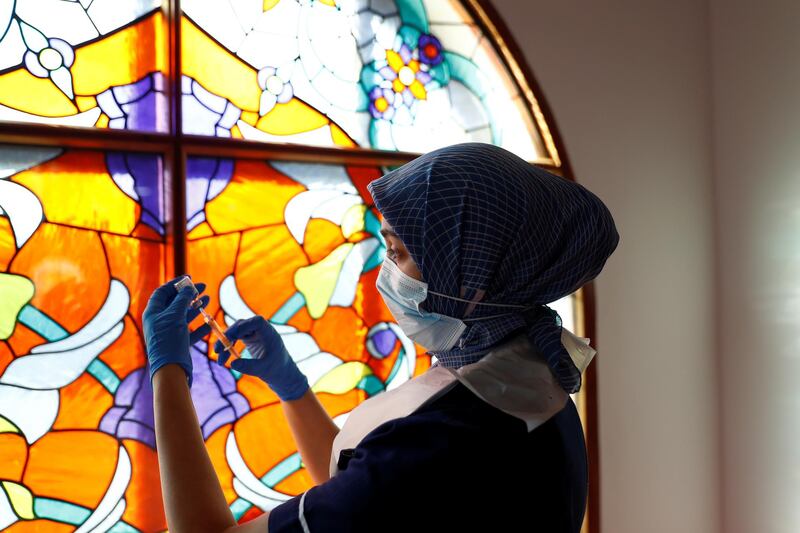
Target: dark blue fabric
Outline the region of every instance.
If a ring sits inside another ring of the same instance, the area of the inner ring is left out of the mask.
[[[430,293],[422,306],[425,310],[463,319],[485,317],[508,311],[477,302],[525,305],[534,309],[470,323],[456,346],[448,351],[432,352],[443,366],[457,368],[477,361],[512,332],[524,327],[531,341],[539,348],[563,388],[571,394],[580,390],[581,376],[561,342],[561,319],[547,304],[573,293],[600,273],[606,261],[620,240],[612,216],[601,200],[581,185],[548,172],[497,146],[479,143],[463,143],[429,152],[369,183],[368,188],[378,210],[398,234],[420,270],[429,290],[471,301],[467,303]]]
[[[339,457],[340,472],[332,479],[309,490],[303,502],[304,515],[311,533],[339,532],[518,531],[557,533],[579,533],[583,519],[588,489],[587,460],[583,430],[574,403],[569,398],[565,408],[530,433],[523,421],[493,408],[458,383],[443,395],[406,417],[384,423],[368,434],[356,448],[343,452]],[[300,495],[271,510],[268,527],[270,533],[302,532],[299,516]]]

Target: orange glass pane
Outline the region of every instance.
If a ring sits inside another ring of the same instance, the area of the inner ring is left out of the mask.
[[[314,485],[313,479],[306,468],[301,468],[287,477],[282,481],[275,485],[275,490],[293,496],[300,494],[306,491],[309,487]]]
[[[237,443],[242,456],[247,466],[256,476],[261,477],[277,464],[296,450],[292,435],[280,405],[272,404],[252,411],[238,422],[234,429]],[[269,428],[269,443],[264,442],[265,428]]]
[[[65,154],[57,159],[44,163],[29,171],[22,171],[12,179],[34,193],[42,203],[46,219],[51,222],[127,235],[132,232],[140,216],[140,207],[135,200],[125,194],[113,180],[109,180],[109,173],[104,154],[99,152],[74,152]],[[74,185],[80,183],[79,188]]]
[[[103,415],[113,404],[113,396],[92,375],[84,374],[60,390],[60,404],[58,416],[53,424],[53,429],[96,429],[99,425]]]
[[[116,439],[106,434],[94,431],[58,431],[47,434],[31,446],[28,463],[23,480],[25,486],[38,496],[56,498],[89,508],[96,507],[104,495],[116,469],[119,444]]]
[[[14,356],[12,351],[7,342],[0,342],[0,376],[7,366],[14,360]]]
[[[237,389],[247,400],[249,404],[253,409],[267,405],[279,402],[278,396],[262,381],[258,377],[243,375],[237,382]]]
[[[34,234],[18,252],[10,267],[9,272],[27,277],[32,281],[36,289],[31,305],[48,315],[57,318],[59,324],[68,331],[75,332],[91,320],[101,307],[109,290],[110,276],[105,260],[101,238],[96,232],[43,222]]]
[[[283,223],[283,211],[288,201],[302,190],[302,186],[282,175],[264,163],[256,161],[240,161],[235,164],[233,176],[223,192],[205,204],[207,222],[216,233],[225,233],[250,228]],[[216,181],[221,180],[215,176]]]
[[[101,234],[102,243],[108,259],[110,268],[116,278],[125,284],[130,293],[130,314],[139,326],[150,295],[166,277],[166,254],[162,239],[151,226],[146,226],[154,236],[148,239],[122,236],[105,233]],[[141,269],[139,265],[152,265],[153,268]]]
[[[10,480],[20,482],[27,460],[27,443],[22,435],[15,433],[0,433],[0,479]]]
[[[13,231],[7,218],[0,218],[0,269],[5,270],[16,252],[16,247],[14,241],[14,236]]]

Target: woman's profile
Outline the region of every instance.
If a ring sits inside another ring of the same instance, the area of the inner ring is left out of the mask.
[[[251,521],[236,525],[207,454],[192,405],[190,344],[208,333],[206,326],[190,333],[187,325],[198,313],[188,306],[193,294],[168,282],[153,293],[143,318],[154,397],[156,433],[163,497],[170,531],[249,532],[514,531],[579,533],[585,512],[588,479],[585,441],[578,413],[569,395],[581,388],[581,375],[595,353],[587,341],[562,328],[558,314],[546,305],[572,293],[596,277],[620,241],[612,217],[602,201],[582,186],[544,171],[497,146],[468,142],[431,151],[369,183],[368,189],[381,216],[386,255],[376,282],[379,293],[403,333],[436,358],[432,368],[397,388],[370,398],[351,412],[341,430],[322,407],[271,322],[259,316],[235,322],[226,332],[231,341],[242,340],[252,357],[232,360],[231,369],[262,378],[278,395],[304,465],[316,486]],[[227,364],[227,351],[217,343],[218,363]],[[265,427],[263,441],[268,446],[270,434]]]

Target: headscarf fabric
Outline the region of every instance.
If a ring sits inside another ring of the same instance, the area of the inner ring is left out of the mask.
[[[512,334],[524,329],[534,346],[541,352],[563,389],[572,394],[581,387],[581,375],[561,342],[561,318],[547,304],[569,295],[597,276],[620,240],[612,217],[604,202],[580,184],[548,172],[499,147],[481,143],[464,143],[437,149],[415,159],[367,184],[377,209],[401,238],[431,291],[466,300],[461,301],[429,293],[422,306],[425,310],[465,320],[467,327],[458,344],[447,351],[431,352],[443,366],[453,368],[474,363]],[[480,303],[524,305],[528,310],[487,306]],[[467,319],[503,315],[473,322]]]

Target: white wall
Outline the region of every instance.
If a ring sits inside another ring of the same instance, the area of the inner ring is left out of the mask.
[[[600,2],[568,0],[496,0],[492,1],[523,50],[552,109],[577,179],[607,203],[616,221],[622,242],[595,283],[598,303],[598,353],[601,492],[601,524],[603,533],[704,533],[720,531],[718,437],[719,425],[714,328],[714,220],[712,199],[708,11],[704,1],[607,0]]]
[[[728,533],[794,533],[800,530],[800,285],[800,55],[800,5],[795,1],[711,0],[713,68],[714,168],[718,216],[720,353],[722,383],[724,531]]]

